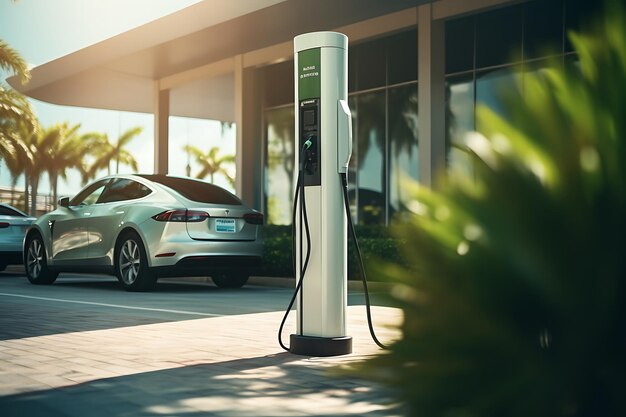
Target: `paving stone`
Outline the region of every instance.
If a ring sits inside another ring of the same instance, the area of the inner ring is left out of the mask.
[[[174,318],[163,313],[109,310],[76,304],[64,308],[51,302],[44,305],[24,305],[14,301],[9,305],[0,300],[0,322],[23,328],[0,329],[0,415],[4,417],[25,416],[68,417],[88,415],[92,417],[155,416],[159,415],[218,416],[385,416],[399,415],[399,408],[389,391],[371,382],[334,375],[328,371],[360,361],[380,352],[369,338],[363,306],[348,307],[348,329],[354,340],[354,354],[333,358],[311,358],[283,353],[275,340],[281,318],[284,299],[272,309],[254,312],[250,305],[247,314],[235,314],[237,292],[227,293],[232,299],[228,316],[212,317]],[[122,292],[113,296],[151,307],[153,302],[160,309],[185,310],[191,307],[180,304],[188,298],[174,294],[129,294]],[[381,327],[385,323],[399,323],[402,317],[396,309],[375,306],[373,313],[379,335],[385,341],[397,336],[397,329]],[[97,291],[51,287],[68,300],[79,295],[87,299],[98,296]],[[202,297],[219,295],[217,291],[189,295],[198,310],[203,304]],[[294,327],[295,313],[282,337],[287,340]],[[288,301],[289,291],[279,290],[267,294],[282,294]],[[25,287],[34,291],[44,291],[38,287]],[[109,300],[110,304],[120,304],[121,300]]]

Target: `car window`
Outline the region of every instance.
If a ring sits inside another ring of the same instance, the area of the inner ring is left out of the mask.
[[[138,182],[127,179],[115,179],[100,196],[97,203],[106,203],[130,200],[137,199],[148,195],[152,192],[148,187]]]
[[[197,202],[230,205],[243,205],[240,199],[223,188],[202,181],[185,178],[170,177],[163,175],[141,175],[142,177],[165,186],[177,192],[187,199]]]
[[[25,215],[17,211],[5,206],[0,206],[0,215],[10,216],[25,217]]]
[[[95,204],[100,196],[104,190],[107,184],[111,180],[105,179],[94,183],[82,191],[77,195],[70,201],[70,206],[74,206],[89,205]]]

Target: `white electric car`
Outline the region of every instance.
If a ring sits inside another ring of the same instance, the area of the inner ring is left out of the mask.
[[[130,291],[146,291],[153,288],[158,277],[190,275],[211,276],[216,285],[229,288],[241,287],[260,264],[262,253],[261,226],[263,222],[262,214],[244,205],[239,198],[219,187],[203,181],[160,175],[112,175],[91,183],[72,198],[60,198],[58,209],[40,217],[28,231],[24,240],[24,260],[27,277],[34,284],[52,284],[61,271],[114,273],[124,288]]]
[[[9,265],[23,263],[23,244],[25,233],[30,226],[36,219],[13,207],[8,204],[0,203],[0,271],[2,271]]]

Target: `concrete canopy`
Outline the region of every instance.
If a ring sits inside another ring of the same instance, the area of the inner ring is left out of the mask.
[[[211,64],[234,56],[291,41],[295,35],[309,31],[330,30],[426,3],[430,0],[249,0],[243,1],[221,0],[205,0],[182,10],[34,68],[31,81],[23,86],[15,76],[7,80],[15,89],[32,98],[56,104],[137,112],[153,113],[155,82],[189,70]],[[200,79],[171,89],[170,115],[196,117],[228,121],[235,120],[233,101],[234,89],[234,74],[226,72],[210,78]]]

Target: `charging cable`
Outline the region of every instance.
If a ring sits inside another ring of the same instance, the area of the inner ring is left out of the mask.
[[[296,235],[295,230],[298,201],[300,199],[300,224],[304,224],[307,246],[306,256],[303,264],[302,251],[302,233],[300,233],[300,278],[281,322],[278,333],[278,341],[280,345],[285,351],[289,352],[291,350],[282,342],[282,334],[285,323],[298,294],[302,295],[301,289],[303,281],[309,262],[311,247],[310,233],[306,208],[303,175],[307,158],[304,153],[312,146],[312,141],[308,140],[303,145],[300,155],[304,157],[303,160],[300,160],[292,213],[292,254],[296,253]],[[294,276],[296,271],[296,256],[292,257]],[[302,329],[302,321],[299,328]],[[302,314],[299,319],[302,320]]]
[[[341,180],[344,199],[344,205],[350,231],[357,253],[362,280],[364,289],[368,327],[373,341],[382,349],[387,349],[389,347],[380,342],[375,333],[372,321],[371,306],[365,269],[362,256],[358,242],[350,210],[349,203],[348,190],[347,173],[340,173]]]
[[[301,288],[308,265],[310,256],[311,244],[310,233],[306,208],[303,178],[307,158],[304,153],[313,145],[311,141],[307,140],[302,148],[300,155],[304,156],[304,162],[300,161],[292,214],[292,253],[296,254],[296,237],[295,229],[298,200],[300,200],[300,224],[304,224],[307,246],[306,255],[303,263],[302,250],[302,233],[300,233],[300,263],[299,267],[300,273],[300,277],[279,328],[278,335],[278,341],[280,345],[285,351],[289,352],[291,350],[282,342],[282,334],[284,326],[298,294],[302,297]],[[361,251],[358,242],[349,206],[347,175],[346,173],[340,173],[340,177],[342,182],[343,197],[348,224],[357,254],[364,290],[366,306],[366,312],[369,331],[374,342],[382,349],[389,349],[377,337],[373,326],[369,293],[366,274]],[[294,255],[293,260],[293,270],[295,276],[296,268],[296,261]],[[302,323],[300,323],[300,329],[302,329]],[[299,319],[302,320],[302,314]]]

